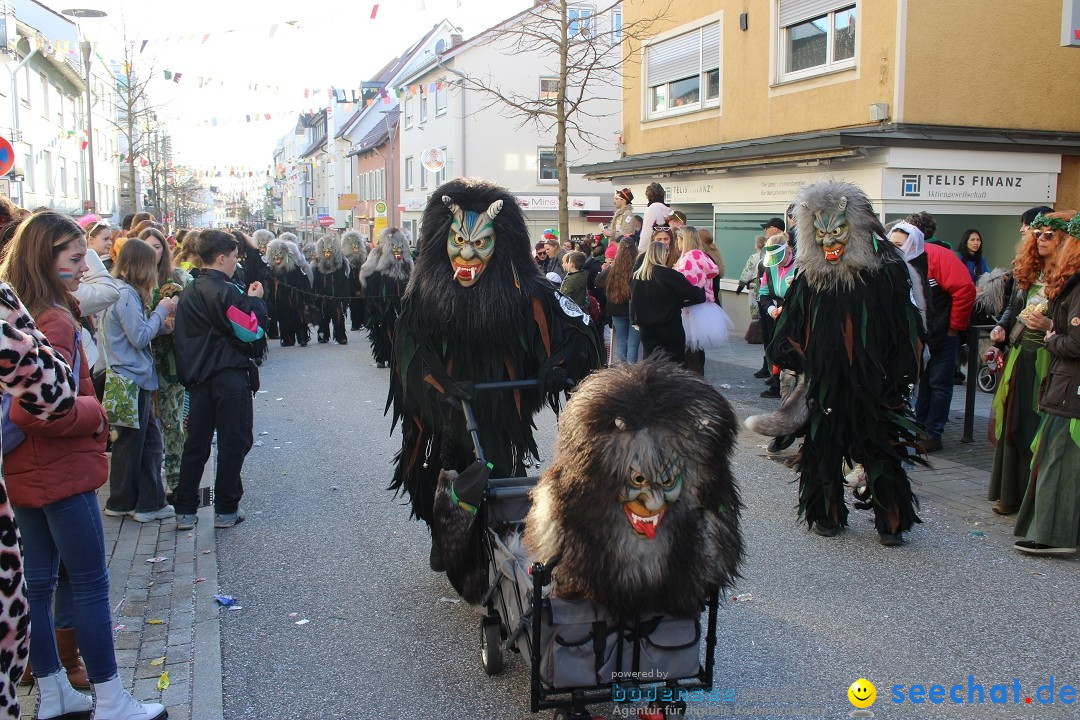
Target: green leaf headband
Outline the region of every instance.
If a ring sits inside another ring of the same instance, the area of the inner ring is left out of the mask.
[[[1048,227],[1056,231],[1068,232],[1069,223],[1062,219],[1058,218],[1049,218],[1040,213],[1035,218],[1031,223],[1030,227],[1035,228]]]
[[[1077,213],[1067,225],[1066,232],[1074,238],[1080,240],[1080,213]]]

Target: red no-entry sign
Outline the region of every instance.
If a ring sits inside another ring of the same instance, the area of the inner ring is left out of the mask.
[[[0,176],[6,175],[14,167],[15,161],[15,152],[11,144],[6,138],[0,137]]]

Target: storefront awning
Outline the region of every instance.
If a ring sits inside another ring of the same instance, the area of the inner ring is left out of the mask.
[[[868,148],[889,147],[905,147],[1061,154],[1080,154],[1080,133],[1055,132],[900,124],[889,124],[837,129],[807,133],[751,139],[730,143],[628,156],[612,162],[575,166],[570,170],[593,180],[612,180],[616,178],[671,176],[714,172],[722,173],[730,169],[805,163],[838,158],[861,156]]]

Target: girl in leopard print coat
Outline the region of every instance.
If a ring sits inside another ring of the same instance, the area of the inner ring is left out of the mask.
[[[38,331],[25,307],[6,283],[0,282],[0,388],[30,414],[51,420],[64,416],[73,408],[75,391],[71,372],[65,361],[48,343],[44,336]],[[20,718],[20,709],[16,693],[17,683],[26,665],[29,643],[29,614],[23,588],[23,575],[18,533],[3,481],[0,476],[0,616],[6,620],[0,624],[0,717]]]

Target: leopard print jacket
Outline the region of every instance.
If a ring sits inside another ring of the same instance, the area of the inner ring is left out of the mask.
[[[75,388],[71,371],[63,358],[50,346],[17,296],[7,284],[0,282],[0,388],[31,414],[51,419],[62,417],[75,406]],[[17,719],[21,716],[16,688],[27,661],[29,642],[29,613],[23,589],[23,575],[18,532],[3,481],[0,475],[0,717]]]

